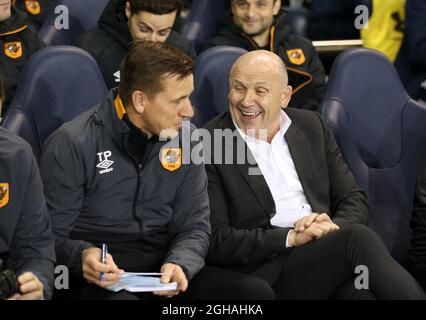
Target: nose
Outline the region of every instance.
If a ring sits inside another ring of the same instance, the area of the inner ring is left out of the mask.
[[[150,33],[150,34],[148,38],[148,40],[154,42],[158,42],[158,38],[156,33],[154,32]]]
[[[253,105],[254,101],[254,94],[251,90],[247,90],[243,98],[242,102],[241,102],[244,107],[248,107],[252,105]]]
[[[194,115],[194,113],[191,102],[190,101],[188,97],[185,102],[183,108],[181,109],[180,116],[183,118],[191,119]]]
[[[246,13],[247,17],[251,18],[252,17],[255,15],[255,7],[251,5],[249,5],[249,6]]]

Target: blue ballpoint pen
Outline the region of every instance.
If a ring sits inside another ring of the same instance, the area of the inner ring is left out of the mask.
[[[106,260],[107,252],[108,249],[106,244],[104,243],[103,242],[102,246],[101,263],[105,264]],[[104,279],[104,272],[101,272],[100,275],[100,281],[102,282]]]

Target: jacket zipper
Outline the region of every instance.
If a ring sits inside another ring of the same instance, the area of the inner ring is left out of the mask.
[[[137,162],[135,161],[137,169],[138,175],[137,186],[136,191],[133,202],[133,216],[137,221],[137,204],[139,196],[140,189],[141,183],[141,178],[143,170],[143,166],[142,163],[137,164]]]
[[[272,26],[269,31],[270,35],[269,48],[271,52],[274,52],[275,48],[274,49],[275,35],[275,26]],[[253,40],[253,38],[247,35],[243,32],[239,33],[248,40],[254,48],[255,50],[259,50],[260,48],[258,44]]]

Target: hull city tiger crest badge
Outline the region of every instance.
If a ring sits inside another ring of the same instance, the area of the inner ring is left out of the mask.
[[[294,50],[289,50],[287,51],[287,55],[291,63],[298,65],[300,65],[304,63],[305,61],[306,60],[302,49],[292,49]]]
[[[10,42],[4,43],[4,54],[10,58],[15,59],[17,59],[21,57],[22,55],[22,46],[20,41],[13,41],[15,42]]]
[[[26,8],[29,13],[33,15],[39,15],[41,11],[41,7],[39,1],[33,0],[26,0],[25,3]]]
[[[182,152],[181,148],[165,148],[162,150],[161,157],[161,162],[163,167],[167,170],[172,172],[179,169],[181,167],[182,163]]]
[[[9,201],[9,184],[7,183],[0,183],[0,208],[1,208],[7,205]]]

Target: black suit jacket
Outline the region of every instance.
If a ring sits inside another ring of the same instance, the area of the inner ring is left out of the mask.
[[[424,151],[419,163],[416,186],[416,191],[415,195],[414,208],[410,225],[413,231],[411,240],[410,255],[411,270],[414,274],[416,278],[426,291],[426,151]]]
[[[209,148],[205,148],[209,185],[208,189],[211,209],[212,237],[207,263],[235,268],[242,267],[258,266],[287,250],[285,244],[289,228],[271,227],[270,220],[276,212],[274,200],[263,175],[249,175],[250,163],[237,164],[236,145],[242,142],[248,154],[247,159],[253,157],[244,141],[239,134],[235,134],[235,139],[227,141],[223,138],[210,155]],[[300,109],[286,108],[285,111],[292,121],[285,137],[306,197],[314,212],[329,214],[334,222],[341,227],[350,224],[367,224],[369,219],[369,211],[365,194],[360,190],[347,166],[331,133],[317,113]],[[212,133],[216,129],[236,129],[228,112],[216,117],[204,127]],[[232,164],[208,164],[212,160],[211,155],[219,154],[218,145],[225,151],[221,160],[233,154]]]

